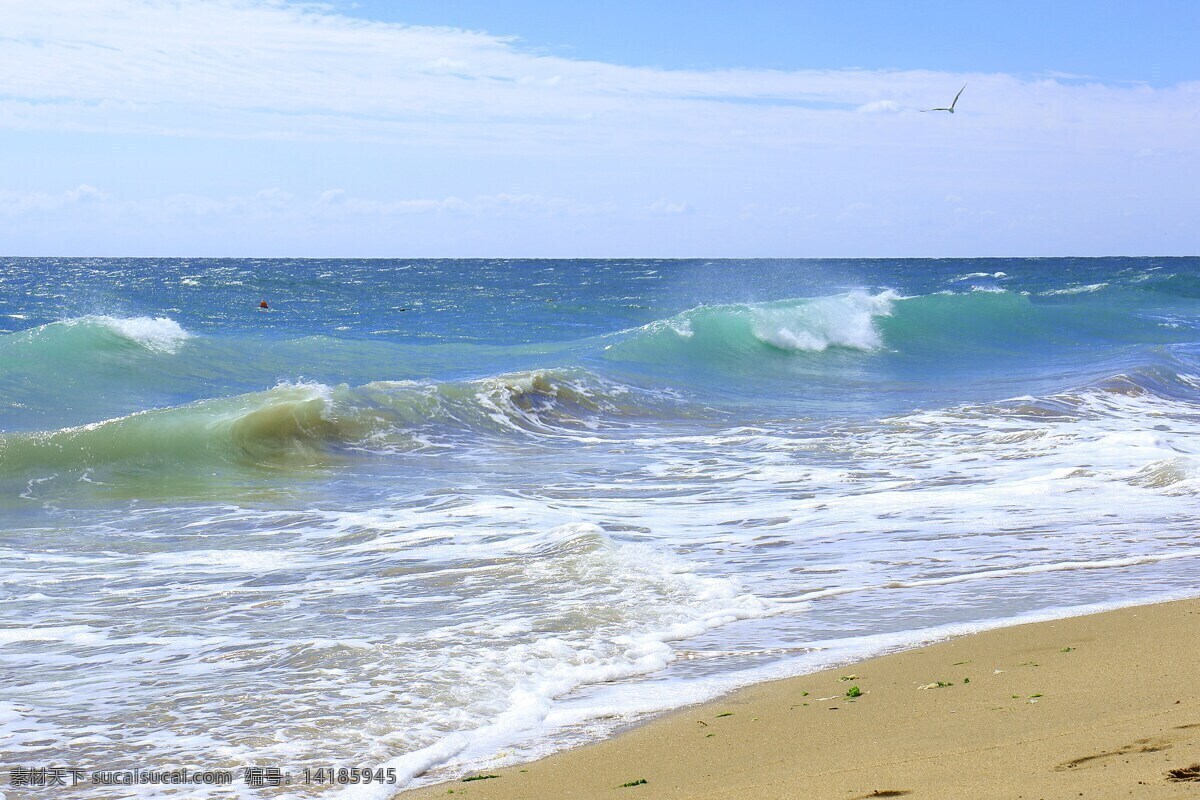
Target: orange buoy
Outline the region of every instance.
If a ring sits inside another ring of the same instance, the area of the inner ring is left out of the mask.
[[[262,309],[269,309],[269,307],[268,303],[264,300],[260,301],[259,308]]]

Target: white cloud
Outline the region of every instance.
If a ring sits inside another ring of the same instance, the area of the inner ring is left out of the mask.
[[[0,214],[11,216],[42,212],[53,212],[87,203],[100,203],[108,200],[110,196],[87,184],[81,184],[76,187],[57,193],[50,193],[38,191],[26,192],[0,191]]]
[[[62,218],[78,217],[80,213],[147,218],[232,218],[331,221],[369,217],[396,218],[418,215],[456,214],[489,217],[580,216],[613,212],[612,206],[585,203],[567,198],[528,194],[501,193],[463,198],[458,197],[373,199],[354,196],[341,189],[325,190],[307,198],[273,187],[242,195],[212,197],[188,193],[141,199],[121,199],[86,184],[58,193],[0,191],[0,214],[11,216],[33,213],[57,213]],[[670,214],[687,213],[691,209],[685,204],[660,204],[653,207],[659,213]],[[80,209],[84,203],[91,208]]]
[[[859,106],[856,110],[862,113],[878,113],[899,112],[901,109],[900,105],[894,100],[877,100]]]
[[[704,147],[727,142],[733,128],[753,132],[737,139],[749,147],[784,147],[836,139],[859,145],[912,136],[916,125],[935,143],[948,141],[943,122],[909,121],[887,134],[855,118],[854,111],[876,114],[929,106],[963,78],[971,81],[954,121],[984,132],[1028,139],[1031,131],[1081,124],[1094,129],[1075,146],[1131,135],[1133,148],[1181,145],[1200,131],[1193,107],[1200,94],[1197,84],[1161,89],[1022,79],[1003,75],[948,75],[925,71],[806,70],[669,70],[627,66],[522,52],[511,39],[472,31],[368,22],[341,16],[322,7],[258,0],[48,0],[35,3],[6,0],[0,54],[5,99],[0,104],[0,126],[25,129],[248,137],[382,140],[421,145],[493,144],[534,150],[590,144],[674,142]]]
[[[457,197],[382,200],[351,197],[343,190],[331,190],[320,193],[315,202],[303,204],[296,209],[297,213],[328,218],[362,216],[395,216],[436,213],[454,213],[487,216],[526,215],[580,215],[601,212],[603,208],[562,197],[547,197],[536,194],[514,194],[502,193],[465,199]]]
[[[694,209],[690,204],[682,202],[672,202],[664,200],[659,200],[647,207],[647,210],[653,214],[671,216],[694,213]]]
[[[0,131],[30,150],[0,180],[0,230],[8,250],[95,252],[106,241],[118,252],[220,243],[257,252],[293,246],[293,237],[329,234],[327,249],[374,254],[422,242],[428,254],[671,254],[804,255],[1192,251],[1199,244],[1194,227],[1200,82],[1160,88],[1134,84],[1107,85],[1076,76],[959,75],[922,70],[674,70],[620,65],[526,52],[511,38],[455,29],[386,24],[342,17],[325,6],[262,0],[0,0]],[[955,115],[914,113],[945,102],[967,80]],[[982,212],[959,225],[950,198],[961,196]],[[276,240],[261,239],[255,221],[279,221]],[[241,239],[222,236],[239,224]]]

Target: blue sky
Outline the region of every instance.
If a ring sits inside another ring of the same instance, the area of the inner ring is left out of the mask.
[[[1195,254],[1198,250],[1196,183],[1200,180],[1200,73],[1193,52],[1200,33],[1200,3],[952,3],[598,2],[592,4],[341,0],[318,5],[265,0],[49,0],[5,5],[0,57],[7,84],[0,96],[0,255],[427,256],[897,256]],[[919,109],[946,104],[964,82],[969,84],[954,116]]]
[[[450,25],[518,37],[522,45],[542,52],[635,65],[685,68],[760,67],[778,69],[924,69],[953,72],[1060,73],[1087,75],[1102,79],[1144,81],[1155,85],[1199,78],[1195,54],[1200,32],[1200,4],[1183,0],[1149,0],[1139,3],[1104,0],[1016,0],[982,3],[882,0],[829,2],[765,0],[738,3],[725,0],[596,0],[590,3],[409,0],[347,0],[333,5],[344,13],[362,18],[423,25]]]

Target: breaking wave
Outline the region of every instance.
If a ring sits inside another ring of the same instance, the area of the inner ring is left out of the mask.
[[[142,317],[126,318],[96,315],[55,322],[18,332],[0,336],[0,367],[34,363],[52,363],[66,369],[74,365],[81,366],[100,355],[141,354],[175,354],[192,335],[170,317]]]
[[[617,342],[608,344],[605,355],[612,360],[654,364],[686,363],[736,366],[743,370],[784,358],[810,358],[815,355],[895,353],[932,356],[963,352],[1019,354],[1041,346],[1087,346],[1170,338],[1158,322],[1102,306],[1067,305],[997,288],[905,297],[887,289],[873,294],[862,289],[830,296],[761,303],[701,306],[621,334]]]
[[[388,451],[417,449],[455,440],[455,436],[504,435],[567,436],[622,424],[626,419],[653,414],[655,408],[670,402],[670,398],[601,379],[585,370],[539,370],[450,383],[376,382],[357,387],[308,383],[280,384],[271,390],[139,412],[108,420],[50,431],[0,434],[0,471],[11,474],[38,468],[80,469],[113,464],[144,466],[224,463],[287,467],[318,463],[345,451]]]
[[[898,295],[888,290],[874,295],[864,291],[854,291],[840,295],[754,304],[738,304],[698,307],[664,320],[659,320],[628,333],[623,340],[607,347],[611,356],[632,361],[663,361],[681,357],[715,361],[740,359],[755,354],[821,353],[832,348],[872,352],[884,346],[877,320],[892,314]]]

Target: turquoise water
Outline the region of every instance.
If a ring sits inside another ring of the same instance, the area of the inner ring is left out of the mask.
[[[1200,431],[1200,258],[827,261],[409,261],[10,259],[0,263],[0,659],[15,681],[0,699],[4,752],[20,763],[120,767],[389,765],[416,782],[531,756],[603,734],[624,721],[760,679],[790,674],[967,629],[1196,592],[1196,433]],[[386,797],[390,789],[357,787],[342,794]]]

